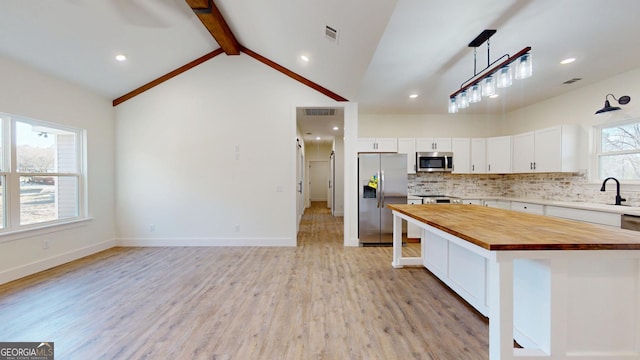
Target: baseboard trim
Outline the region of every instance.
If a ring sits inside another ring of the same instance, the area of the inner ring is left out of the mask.
[[[112,239],[103,242],[57,255],[13,268],[0,272],[0,284],[4,284],[48,269],[91,255],[111,248],[116,246],[116,241]]]
[[[289,238],[122,238],[116,240],[117,246],[128,247],[195,247],[199,246],[210,247],[247,247],[251,246],[260,247],[295,247],[298,240]]]

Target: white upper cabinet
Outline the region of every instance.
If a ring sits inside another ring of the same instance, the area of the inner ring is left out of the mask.
[[[486,151],[486,138],[471,138],[471,155],[470,172],[479,174],[487,172]]]
[[[452,152],[452,138],[417,138],[416,141],[416,152]]]
[[[514,135],[513,138],[512,171],[515,173],[520,173],[533,172],[535,159],[534,151],[535,137],[534,131],[522,134]]]
[[[577,171],[578,134],[579,128],[573,125],[566,125],[562,126],[557,126],[513,136],[513,172],[573,172]]]
[[[407,174],[416,174],[416,138],[398,138],[398,153],[407,154]]]
[[[394,153],[398,151],[398,145],[397,138],[359,138],[358,141],[357,151],[360,152],[394,152]]]
[[[487,170],[488,173],[497,173],[502,174],[511,172],[511,156],[512,136],[503,136],[501,137],[492,137],[486,139],[486,148]]]
[[[471,140],[468,138],[453,138],[452,141],[453,163],[453,173],[464,174],[471,173]]]

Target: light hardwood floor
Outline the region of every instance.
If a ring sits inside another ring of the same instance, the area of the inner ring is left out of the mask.
[[[332,217],[323,203],[315,203],[303,216],[297,248],[252,247],[248,248],[116,248],[7,284],[0,286],[0,341],[55,341],[56,359],[450,359],[488,359],[488,321],[472,310],[423,268],[392,269],[390,247],[345,248],[342,244],[342,219]],[[417,244],[410,244],[405,251],[412,252]]]

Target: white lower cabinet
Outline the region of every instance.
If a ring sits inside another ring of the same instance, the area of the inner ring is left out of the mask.
[[[510,210],[510,203],[509,201],[499,200],[484,200],[483,203],[484,206],[498,208]]]
[[[476,199],[464,199],[460,201],[462,202],[460,203],[464,204],[481,205],[482,205],[482,200]]]
[[[531,214],[544,215],[545,213],[544,209],[544,205],[538,204],[519,202],[511,202],[510,205],[511,210],[528,213]]]
[[[598,211],[572,208],[548,205],[545,207],[545,215],[580,221],[610,226],[620,228],[621,224],[621,215],[616,213],[610,213]]]
[[[483,315],[488,316],[489,307],[488,300],[487,261],[483,256],[471,250],[474,245],[465,244],[463,240],[434,228],[429,228],[424,231],[422,242],[423,265],[430,271]]]

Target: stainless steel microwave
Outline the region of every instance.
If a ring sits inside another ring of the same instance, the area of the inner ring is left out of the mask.
[[[449,172],[453,170],[453,152],[417,152],[416,155],[416,171],[421,172]]]

